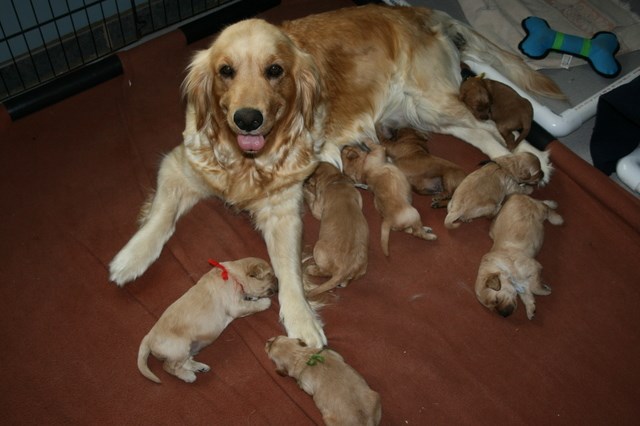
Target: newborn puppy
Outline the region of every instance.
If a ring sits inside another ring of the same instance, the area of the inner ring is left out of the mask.
[[[348,146],[343,149],[341,155],[345,174],[358,183],[366,185],[374,193],[374,205],[382,217],[381,242],[383,252],[387,257],[389,253],[389,235],[391,230],[402,230],[425,240],[434,240],[438,237],[433,234],[431,228],[423,226],[419,212],[411,205],[411,188],[407,179],[398,167],[386,161],[385,147],[370,142],[367,146],[370,152],[366,153],[357,147]]]
[[[482,217],[494,217],[498,212],[506,196],[516,193],[530,194],[533,190],[533,186],[538,184],[543,177],[539,160],[535,155],[527,152],[522,152],[498,157],[493,161],[487,163],[479,169],[469,174],[460,184],[454,193],[447,207],[448,213],[444,221],[446,228],[455,228],[460,225],[456,221],[468,222],[475,218]]]
[[[309,291],[307,295],[311,297],[330,290],[337,286],[346,287],[349,281],[361,277],[366,272],[368,260],[368,251],[369,231],[367,222],[362,211],[362,198],[352,179],[344,175],[334,166],[325,162],[321,162],[311,177],[305,182],[304,189],[305,199],[314,217],[321,221],[318,242],[314,245],[313,256],[316,265],[311,265],[305,269],[309,275],[331,277],[329,280]]]
[[[535,259],[544,241],[544,225],[545,219],[555,225],[561,225],[564,219],[554,210],[558,204],[551,200],[539,201],[522,194],[515,194],[509,197],[492,223],[490,235],[494,242],[491,251],[482,257],[475,286],[476,295],[481,304],[505,317],[514,312],[517,306],[518,295],[525,305],[528,319],[532,320],[536,312],[534,295],[548,295],[552,290],[540,280],[542,267]]]
[[[518,94],[514,89],[500,82],[480,77],[470,77],[463,81],[460,90],[460,100],[466,104],[478,120],[493,120],[506,143],[507,148],[513,151],[520,141],[528,137],[533,117],[533,108],[530,102]],[[516,140],[513,135],[513,131],[520,132]]]
[[[354,369],[344,362],[343,358],[336,352],[326,348],[319,351],[315,348],[309,348],[299,339],[294,339],[283,336],[278,336],[268,340],[265,349],[270,359],[275,363],[278,374],[295,378],[302,389],[313,397],[314,402],[322,414],[325,424],[329,426],[334,425],[379,425],[381,417],[381,406],[380,397],[378,393],[370,389],[363,377]]]
[[[271,267],[266,261],[256,258],[245,258],[239,260],[221,263],[210,262],[219,267],[208,272],[182,296],[166,309],[157,322],[143,339],[140,346],[138,356],[138,368],[144,376],[157,383],[162,381],[148,368],[147,360],[150,353],[164,362],[163,366],[166,371],[187,382],[194,382],[196,378],[195,373],[209,371],[210,367],[193,359],[199,350],[213,342],[233,319],[268,309],[271,302],[269,298],[276,290],[276,279]]]
[[[457,165],[447,160],[430,154],[426,144],[426,138],[418,132],[410,128],[398,129],[389,139],[384,137],[381,131],[379,137],[381,144],[385,147],[387,155],[398,168],[404,173],[414,192],[424,195],[438,194],[432,199],[432,207],[446,207],[454,191],[467,174]]]

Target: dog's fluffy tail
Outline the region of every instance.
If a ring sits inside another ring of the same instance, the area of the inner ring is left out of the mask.
[[[146,377],[151,380],[157,383],[161,383],[161,381],[149,368],[147,362],[148,357],[150,353],[150,349],[148,343],[149,335],[146,335],[143,339],[140,346],[138,354],[137,363],[138,368],[141,373]]]
[[[432,11],[432,19],[434,24],[441,24],[445,34],[456,46],[460,52],[462,61],[469,59],[485,63],[489,65],[527,92],[557,99],[567,99],[556,83],[548,77],[536,71],[527,65],[522,58],[517,55],[504,50],[465,24],[454,19],[444,12],[438,11]]]

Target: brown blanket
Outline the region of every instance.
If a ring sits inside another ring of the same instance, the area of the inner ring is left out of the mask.
[[[267,338],[283,333],[275,297],[271,309],[233,322],[213,344],[203,350],[197,359],[212,366],[212,372],[200,374],[195,384],[186,384],[164,373],[159,362],[150,358],[150,366],[164,382],[157,386],[138,373],[135,360],[140,341],[164,310],[210,268],[207,258],[223,261],[248,256],[268,257],[264,243],[245,215],[232,212],[216,199],[200,203],[178,223],[177,229],[156,263],[140,278],[121,290],[108,281],[108,263],[135,231],[137,211],[154,183],[161,155],[182,141],[183,113],[179,90],[184,68],[196,46],[186,46],[181,34],[176,31],[122,54],[125,70],[122,76],[11,124],[0,109],[0,185],[3,203],[0,212],[0,363],[2,370],[0,405],[4,424],[137,424],[298,425],[322,423],[313,401],[292,379],[279,376],[263,350]],[[396,231],[391,237],[389,258],[384,257],[378,244],[380,224],[370,193],[363,192],[364,207],[371,231],[368,273],[345,289],[339,289],[321,312],[330,346],[341,354],[382,397],[383,424],[635,424],[640,416],[640,202],[555,141],[550,147],[556,171],[548,186],[533,193],[536,198],[556,200],[566,223],[560,227],[546,226],[546,241],[538,257],[553,294],[537,298],[537,317],[529,322],[521,305],[509,319],[491,313],[477,302],[472,288],[481,256],[490,249],[489,220],[478,220],[451,231],[442,226],[446,211],[430,209],[430,198],[415,196],[414,204],[440,239],[430,243]],[[448,136],[434,135],[429,144],[432,152],[472,170],[486,157],[467,144]],[[275,22],[346,2],[286,2],[264,15]],[[305,211],[304,244],[311,248],[317,237],[319,223]]]

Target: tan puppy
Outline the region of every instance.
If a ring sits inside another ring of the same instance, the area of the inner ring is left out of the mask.
[[[386,138],[380,133],[379,138],[386,150],[386,154],[399,169],[404,173],[414,192],[424,195],[438,194],[433,198],[432,207],[445,207],[457,187],[466,176],[465,172],[456,164],[444,159],[430,154],[426,144],[426,137],[411,128],[404,128],[396,131],[390,138]]]
[[[494,120],[498,130],[504,139],[509,150],[514,150],[518,143],[528,136],[533,118],[533,108],[530,102],[518,94],[514,89],[500,82],[480,77],[469,77],[461,84],[460,93],[460,99],[468,106],[475,117],[479,120]],[[520,132],[516,140],[513,135],[513,131]]]
[[[330,290],[337,286],[346,287],[349,281],[361,277],[366,272],[368,260],[368,251],[369,231],[367,222],[362,211],[362,198],[352,179],[342,174],[339,169],[329,163],[321,162],[314,173],[305,184],[304,189],[305,199],[314,217],[321,221],[318,242],[314,245],[313,256],[315,264],[305,268],[308,274],[314,276],[330,276],[329,280],[309,291],[307,295],[311,297]]]
[[[490,235],[494,242],[491,251],[483,256],[475,285],[476,296],[483,305],[505,317],[514,312],[517,306],[518,295],[525,305],[528,319],[533,319],[536,310],[534,295],[549,295],[552,289],[541,281],[542,266],[535,258],[543,244],[545,219],[555,225],[561,225],[564,219],[554,210],[557,206],[556,202],[548,200],[540,201],[521,194],[514,194],[508,198],[491,226]]]
[[[379,394],[370,389],[363,377],[354,369],[343,361],[342,356],[333,350],[310,348],[299,339],[294,339],[283,336],[279,336],[270,339],[266,344],[265,349],[270,359],[275,363],[277,371],[280,375],[294,377],[304,391],[312,396],[316,405],[321,412],[326,425],[379,425],[381,417],[381,403]]]
[[[192,382],[196,380],[195,372],[203,372],[211,370],[208,365],[195,361],[193,357],[199,350],[213,342],[233,319],[268,309],[271,303],[269,298],[276,288],[276,280],[272,268],[266,261],[256,258],[245,258],[239,260],[218,264],[219,268],[210,271],[182,296],[166,309],[157,322],[141,342],[138,355],[138,367],[143,375],[156,383],[160,383],[160,379],[148,368],[147,359],[150,353],[160,360],[164,360],[164,370],[187,382]]]
[[[475,218],[482,217],[494,217],[498,212],[504,200],[508,195],[516,193],[530,194],[533,190],[533,186],[539,184],[543,178],[539,160],[535,155],[525,152],[501,156],[486,164],[466,177],[457,188],[447,207],[448,213],[444,221],[446,228],[455,228],[460,225],[456,221],[468,222]]]
[[[374,194],[374,205],[383,218],[381,233],[381,243],[383,252],[387,257],[389,253],[389,235],[391,230],[402,230],[415,236],[427,240],[434,240],[438,237],[433,234],[431,228],[423,226],[419,212],[411,204],[411,187],[405,176],[398,167],[386,161],[385,147],[370,142],[367,146],[370,152],[366,153],[357,147],[346,146],[342,151],[342,160],[344,168],[344,173],[359,183],[366,185]]]

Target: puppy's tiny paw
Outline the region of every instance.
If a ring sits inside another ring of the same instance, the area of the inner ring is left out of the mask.
[[[197,369],[194,371],[199,372],[207,372],[211,370],[210,366],[207,365],[202,363],[197,363]]]

